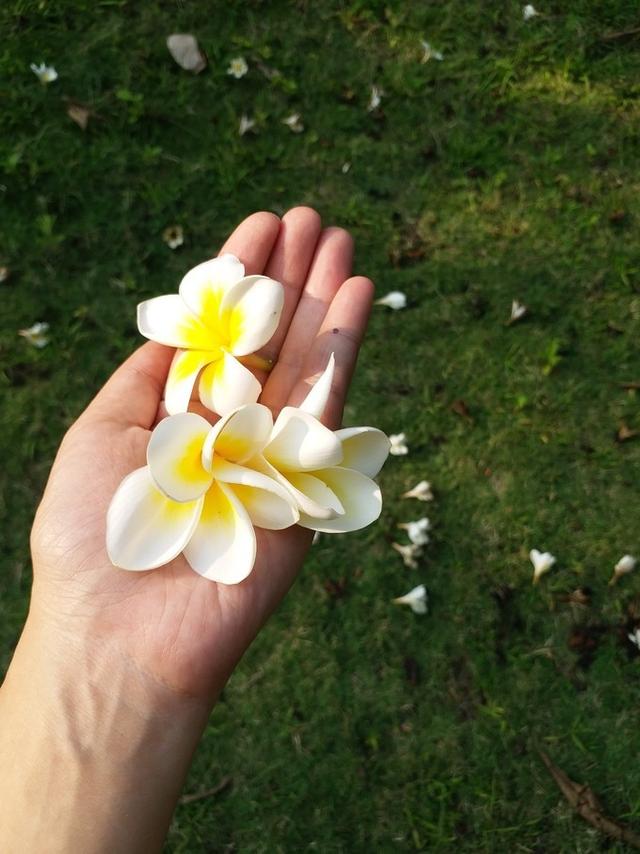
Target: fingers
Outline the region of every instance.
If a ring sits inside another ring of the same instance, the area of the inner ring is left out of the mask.
[[[124,427],[136,425],[149,429],[154,422],[160,401],[163,395],[167,375],[174,351],[170,348],[153,342],[148,342],[135,351],[114,373],[94,399],[82,417],[97,417],[118,422]]]
[[[330,396],[322,419],[325,424],[333,429],[340,427],[345,399],[355,366],[360,345],[366,329],[374,294],[374,286],[370,279],[363,277],[352,277],[341,286],[333,299],[299,372],[299,377],[291,391],[287,403],[295,407],[301,403],[318,377],[326,367],[331,353],[335,355],[336,364]]]
[[[240,259],[245,266],[246,274],[251,275],[263,273],[279,234],[281,225],[280,219],[273,213],[263,211],[252,214],[240,223],[227,240],[219,253],[231,253]]]
[[[321,218],[315,210],[307,207],[296,207],[287,212],[282,220],[278,237],[265,271],[266,275],[282,283],[285,293],[284,305],[278,329],[273,337],[260,352],[265,358],[276,360],[279,354],[298,304],[321,233]]]
[[[273,370],[266,383],[260,400],[276,411],[284,406],[300,375],[300,371],[315,336],[322,324],[331,302],[341,285],[350,276],[353,257],[353,241],[348,232],[339,228],[327,228],[320,237],[307,279]]]

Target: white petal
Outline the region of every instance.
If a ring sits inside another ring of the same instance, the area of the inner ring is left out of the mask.
[[[226,335],[227,345],[232,353],[237,356],[247,355],[256,351],[266,344],[276,331],[280,318],[284,301],[284,290],[281,284],[269,278],[257,275],[244,278],[225,293],[221,309],[221,323]]]
[[[224,352],[221,358],[209,365],[202,374],[199,385],[199,398],[205,407],[222,416],[243,405],[255,403],[261,391],[261,385],[251,371],[228,352]]]
[[[216,479],[229,485],[247,512],[253,524],[258,527],[273,530],[281,530],[297,523],[299,516],[293,496],[275,480],[253,469],[228,462],[217,456],[213,464],[212,474]]]
[[[312,471],[316,469],[337,465],[342,459],[341,444],[335,433],[323,425],[313,416],[292,407],[285,407],[281,411],[274,425],[270,440],[263,452],[266,459],[277,469],[282,472],[293,471]]]
[[[171,415],[187,411],[190,401],[192,392],[199,373],[209,363],[219,357],[215,352],[196,350],[177,350],[172,361],[169,371],[165,388],[165,404],[167,411]]]
[[[179,287],[179,294],[187,306],[208,325],[217,326],[222,298],[229,289],[244,277],[244,265],[233,255],[228,253],[200,264],[190,270],[183,278]]]
[[[320,480],[312,475],[306,473],[288,472],[286,476],[280,473],[260,455],[250,460],[251,467],[275,480],[291,494],[300,512],[314,519],[332,519],[344,513],[343,507],[335,494]]]
[[[211,429],[209,422],[197,413],[185,412],[164,419],[157,425],[152,434],[147,449],[147,461],[151,475],[158,488],[171,499],[179,502],[192,501],[204,494],[211,484],[212,476],[202,465],[202,452],[204,443]]]
[[[256,552],[256,544],[255,533],[248,515],[237,498],[228,486],[214,482],[204,498],[204,504],[198,525],[184,552],[185,557],[194,570],[208,579],[226,584],[236,584],[248,576],[253,568]]]
[[[324,371],[315,383],[299,407],[299,409],[312,415],[318,419],[321,418],[330,394],[334,374],[335,364],[335,358],[332,352],[327,365]]]
[[[339,467],[332,467],[313,473],[316,477],[322,480],[337,496],[345,511],[344,515],[328,521],[318,521],[302,513],[299,523],[301,526],[328,533],[354,531],[365,527],[373,522],[379,517],[382,507],[382,499],[380,489],[374,481],[357,471]]]
[[[230,413],[215,424],[207,437],[203,450],[203,461],[206,469],[210,470],[213,464],[214,453],[227,461],[242,464],[260,452],[268,439],[273,423],[271,412],[265,405],[255,403],[246,405]]]
[[[341,441],[343,456],[341,466],[354,469],[370,477],[375,477],[381,469],[389,454],[390,442],[387,436],[381,431],[375,428],[367,427],[356,427],[354,428],[344,428],[336,431],[337,438]]]
[[[373,305],[381,305],[389,307],[394,310],[402,309],[406,307],[407,303],[406,295],[402,292],[397,291],[393,291],[375,301]]]
[[[114,565],[127,570],[148,570],[164,565],[182,552],[196,529],[204,501],[203,497],[191,502],[179,503],[170,500],[155,486],[147,466],[133,472],[124,479],[115,494],[108,509],[106,540],[108,556]]]
[[[212,331],[205,326],[197,316],[192,313],[178,294],[172,294],[154,298],[140,303],[137,308],[137,322],[140,333],[149,339],[168,346],[187,349],[214,350],[219,347],[219,342]]]

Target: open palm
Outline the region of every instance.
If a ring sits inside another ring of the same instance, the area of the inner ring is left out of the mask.
[[[294,580],[310,543],[311,533],[297,526],[281,531],[256,530],[258,549],[254,570],[244,582],[231,586],[213,583],[195,574],[181,556],[159,570],[134,574],[113,568],[105,551],[106,509],[122,477],[144,464],[150,430],[163,414],[162,394],[173,350],[150,342],[141,347],[118,370],[68,432],[58,454],[31,533],[35,580],[31,606],[70,642],[89,633],[96,641],[109,645],[155,681],[179,693],[209,699],[221,688],[237,661]],[[259,376],[264,385],[260,400],[276,414],[285,404],[299,404],[332,352],[336,355],[336,370],[333,389],[324,419],[330,428],[339,426],[343,404],[370,309],[373,287],[367,278],[350,278],[353,249],[350,235],[339,228],[322,229],[319,216],[309,208],[295,208],[281,219],[264,212],[250,216],[234,231],[222,250],[240,257],[248,274],[263,273],[284,283],[285,303],[279,329],[262,353],[276,364],[271,374]],[[191,407],[205,415],[196,402]]]

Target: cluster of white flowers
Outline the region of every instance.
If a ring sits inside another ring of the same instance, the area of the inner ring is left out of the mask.
[[[149,438],[146,465],[127,475],[116,491],[107,514],[107,551],[114,566],[133,571],[156,569],[182,553],[191,567],[206,578],[225,584],[239,583],[251,572],[256,556],[256,529],[281,530],[296,524],[317,532],[334,533],[358,530],[377,520],[382,508],[381,492],[374,480],[388,456],[390,442],[382,432],[370,426],[330,430],[320,421],[331,391],[334,369],[334,356],[301,405],[284,407],[274,422],[270,409],[257,402],[262,386],[242,360],[266,344],[277,329],[284,301],[283,285],[262,275],[247,276],[240,260],[229,253],[191,269],[180,283],[179,293],[153,298],[138,305],[138,328],[146,338],[177,349],[166,380],[165,405],[169,416],[160,422]],[[201,403],[220,419],[214,424],[188,409],[196,381]]]

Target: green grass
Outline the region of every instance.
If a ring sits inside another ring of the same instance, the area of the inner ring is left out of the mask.
[[[524,24],[519,3],[259,2],[241,4],[6,0],[0,10],[1,194],[0,262],[13,272],[1,287],[0,416],[1,487],[0,667],[6,668],[25,614],[30,578],[27,531],[60,437],[113,368],[138,342],[133,308],[140,299],[174,290],[183,272],[215,251],[231,228],[250,211],[309,204],[356,235],[358,271],[375,278],[380,295],[397,288],[406,292],[411,304],[404,312],[375,309],[345,421],[409,434],[410,456],[390,459],[381,478],[387,506],[378,526],[345,538],[322,537],[293,592],[242,662],[211,719],[185,791],[197,791],[231,774],[234,785],[214,798],[178,807],[166,846],[168,852],[423,850],[597,852],[606,844],[566,806],[536,753],[541,746],[576,780],[590,782],[610,814],[640,829],[639,661],[624,636],[640,609],[640,573],[608,589],[611,566],[624,552],[639,553],[640,442],[614,442],[620,423],[639,430],[638,393],[619,388],[622,381],[640,380],[639,178],[640,56],[637,39],[602,40],[603,33],[638,26],[637,3],[628,0],[539,1],[540,17]],[[398,501],[399,494],[425,476],[435,484],[434,539],[419,570],[408,571],[390,548],[397,522],[420,516],[425,505]],[[195,32],[209,57],[209,69],[195,78],[174,65],[163,42],[174,31]],[[424,580],[432,610],[421,618],[388,602]],[[558,555],[558,567],[533,589],[527,555],[533,546]],[[15,333],[38,319],[51,323],[51,344],[37,352]],[[65,115],[66,97],[85,103],[94,113],[84,133]],[[186,245],[173,253],[161,241],[162,229],[176,222],[186,229]],[[61,78],[41,88],[28,63],[53,62]],[[579,585],[593,589],[592,605],[581,610],[561,600]],[[230,57],[245,55],[251,72],[238,82],[225,74]],[[531,315],[516,326],[506,326],[512,297],[526,302]],[[422,37],[444,52],[444,62],[420,63]],[[257,118],[259,132],[240,138],[236,130],[243,111]],[[280,121],[293,110],[301,112],[306,132],[294,135]],[[380,112],[366,112],[372,83],[385,90]],[[283,72],[271,82],[256,68],[258,60]],[[469,420],[450,409],[457,399],[467,402]],[[597,639],[585,656],[584,628]],[[344,578],[344,596],[326,592]]]

